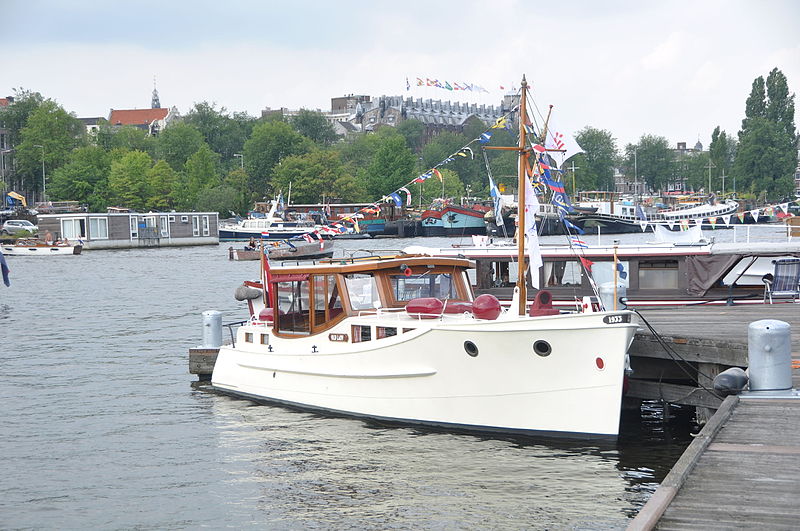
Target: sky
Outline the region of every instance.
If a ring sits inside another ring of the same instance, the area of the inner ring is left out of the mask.
[[[397,95],[498,105],[508,87],[519,87],[523,74],[531,86],[536,108],[544,115],[553,104],[551,123],[563,132],[576,132],[587,125],[612,132],[620,149],[647,133],[665,137],[672,143],[700,141],[707,147],[716,125],[731,134],[738,132],[753,80],[777,67],[787,76],[790,92],[800,92],[800,2],[789,0],[602,1],[538,2],[532,0],[352,1],[211,1],[0,0],[0,98],[20,88],[37,91],[79,117],[107,117],[110,109],[149,108],[155,78],[162,106],[174,106],[185,115],[197,102],[215,103],[217,107],[258,116],[265,107],[330,110],[330,98],[348,94]],[[481,94],[415,86],[417,78],[475,84],[490,91]]]

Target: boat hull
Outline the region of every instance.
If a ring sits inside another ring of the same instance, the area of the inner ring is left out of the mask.
[[[470,320],[452,324],[444,322],[428,328],[422,326],[396,336],[362,343],[327,343],[319,337],[288,339],[273,336],[268,328],[260,326],[260,333],[268,335],[268,345],[244,342],[244,333],[254,333],[259,327],[247,326],[240,328],[236,345],[221,347],[211,381],[215,389],[246,398],[270,401],[315,410],[384,421],[446,427],[463,430],[571,436],[614,437],[618,433],[625,355],[636,327],[630,323],[608,324],[603,321],[608,314],[601,313],[492,321]],[[347,319],[330,334],[349,334],[355,321]],[[550,346],[545,356],[535,353],[533,344]],[[466,342],[471,342],[477,350],[476,357],[467,352]],[[630,313],[617,311],[620,320],[630,320]],[[407,322],[397,323],[398,329],[414,327]],[[360,321],[362,327],[370,321]]]
[[[0,248],[5,256],[35,256],[39,257],[52,256],[72,256],[81,254],[82,249],[82,245],[68,246],[57,246],[43,245],[29,246],[7,245],[2,245]]]
[[[284,243],[277,247],[268,247],[268,255],[270,260],[298,260],[331,257],[334,251],[334,242],[331,241],[297,242],[293,242],[292,247]],[[229,259],[239,261],[249,261],[260,260],[261,254],[261,250],[249,250],[235,249],[231,247],[229,250]]]

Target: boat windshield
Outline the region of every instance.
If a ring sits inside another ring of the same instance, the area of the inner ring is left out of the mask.
[[[354,273],[345,276],[345,282],[352,310],[363,310],[379,308],[381,304],[376,281],[372,274]]]
[[[433,297],[443,299],[454,299],[458,298],[456,287],[451,274],[447,273],[424,273],[422,274],[408,276],[402,275],[394,275],[389,277],[394,297],[396,301],[406,301],[418,298],[422,298]]]

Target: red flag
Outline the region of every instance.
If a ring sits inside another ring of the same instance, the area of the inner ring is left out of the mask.
[[[579,257],[581,262],[586,270],[590,272],[591,272],[592,265],[595,263],[593,262],[588,259],[581,257]]]

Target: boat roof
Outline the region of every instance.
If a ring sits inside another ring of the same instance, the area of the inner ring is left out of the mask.
[[[465,258],[453,257],[435,257],[419,255],[394,255],[341,258],[322,260],[311,263],[304,263],[289,265],[283,265],[271,268],[271,273],[284,275],[301,274],[336,274],[363,273],[394,269],[399,270],[402,265],[409,267],[419,266],[434,267],[439,266],[465,269],[475,267],[474,262]]]

